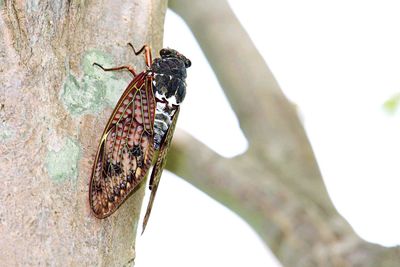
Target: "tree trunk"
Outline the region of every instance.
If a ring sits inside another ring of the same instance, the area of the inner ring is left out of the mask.
[[[126,43],[131,42],[136,48],[149,43],[155,53],[162,45],[163,26],[166,4],[165,0],[105,1],[65,0],[39,1],[21,0],[11,1],[0,1],[0,152],[0,201],[0,261],[2,266],[119,266],[132,265],[135,257],[135,239],[143,193],[144,185],[113,215],[103,220],[96,219],[91,213],[88,203],[88,184],[95,153],[104,127],[114,105],[131,78],[126,74],[105,73],[91,65],[95,62],[109,66],[130,64],[140,71],[144,68],[144,58],[135,56]]]
[[[365,242],[356,235],[349,225],[336,211],[329,198],[310,145],[294,107],[285,97],[278,84],[257,50],[225,1],[199,0],[170,0],[170,7],[182,17],[190,27],[212,67],[239,120],[241,127],[249,142],[249,148],[246,153],[230,160],[221,157],[190,136],[181,132],[176,134],[167,167],[235,212],[252,226],[284,266],[325,267],[372,267],[379,266],[390,267],[400,266],[400,248],[386,248]],[[208,124],[200,121],[199,125]]]

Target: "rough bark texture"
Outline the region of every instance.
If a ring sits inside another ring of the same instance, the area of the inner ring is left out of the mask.
[[[311,148],[295,109],[284,96],[269,69],[225,1],[199,0],[170,0],[170,7],[184,19],[193,32],[217,76],[240,122],[241,127],[249,142],[249,150],[244,154],[232,159],[224,159],[185,133],[176,134],[167,167],[240,215],[255,229],[284,266],[350,266],[370,267],[379,266],[400,266],[400,248],[386,248],[365,242],[358,237],[347,223],[336,211],[329,198]]]
[[[132,265],[135,257],[135,238],[144,186],[120,208],[116,214],[104,220],[98,220],[91,215],[88,203],[88,184],[93,160],[103,128],[114,105],[127,84],[130,75],[105,73],[91,65],[96,62],[109,66],[130,64],[140,71],[144,68],[144,57],[136,57],[126,44],[131,42],[138,47],[146,43],[152,45],[153,53],[161,48],[166,0],[137,0],[133,1],[113,0],[90,1],[80,0],[60,0],[44,1],[22,0],[0,1],[0,200],[0,261],[2,266],[115,266]]]

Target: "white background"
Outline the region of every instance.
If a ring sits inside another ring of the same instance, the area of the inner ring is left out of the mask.
[[[390,115],[383,109],[383,102],[400,91],[400,1],[358,1],[354,0],[320,1],[254,1],[230,1],[231,6],[271,69],[287,97],[297,105],[315,153],[331,198],[339,211],[350,223],[361,237],[369,241],[388,246],[400,244],[399,182],[400,172],[400,120],[398,114]],[[156,266],[192,267],[203,266],[280,266],[254,232],[237,216],[176,176],[164,173],[146,233],[137,239],[136,267]],[[183,21],[169,10],[166,18],[164,46],[177,49],[192,60],[192,67],[188,69],[187,96],[182,106],[178,125],[222,155],[230,157],[245,152],[247,144],[245,139],[215,77],[195,40]],[[216,110],[219,114],[219,121],[213,114]],[[204,110],[204,102],[208,108]]]

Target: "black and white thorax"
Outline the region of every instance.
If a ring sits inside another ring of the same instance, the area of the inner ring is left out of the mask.
[[[151,67],[151,71],[153,76],[153,92],[156,99],[156,106],[154,126],[154,149],[159,150],[165,136],[180,105],[185,98],[186,90],[186,84],[185,80],[187,75],[186,68],[190,67],[191,62],[182,55],[172,49],[163,49],[159,52],[161,57],[154,60]]]

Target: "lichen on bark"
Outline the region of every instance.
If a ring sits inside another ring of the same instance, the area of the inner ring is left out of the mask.
[[[83,57],[81,66],[83,75],[79,78],[70,71],[64,82],[62,90],[61,89],[60,99],[68,111],[74,116],[86,114],[97,114],[107,106],[114,107],[123,90],[129,82],[120,77],[118,77],[112,72],[105,72],[98,67],[93,65],[94,62],[104,66],[115,66],[111,57],[112,56],[99,51],[93,50],[87,52]]]
[[[78,163],[80,159],[81,153],[81,149],[77,141],[70,138],[66,138],[59,143],[53,144],[53,148],[50,148],[47,153],[45,160],[45,165],[48,173],[51,179],[57,182],[61,182],[67,179],[71,179],[75,180],[77,178],[78,170]]]

